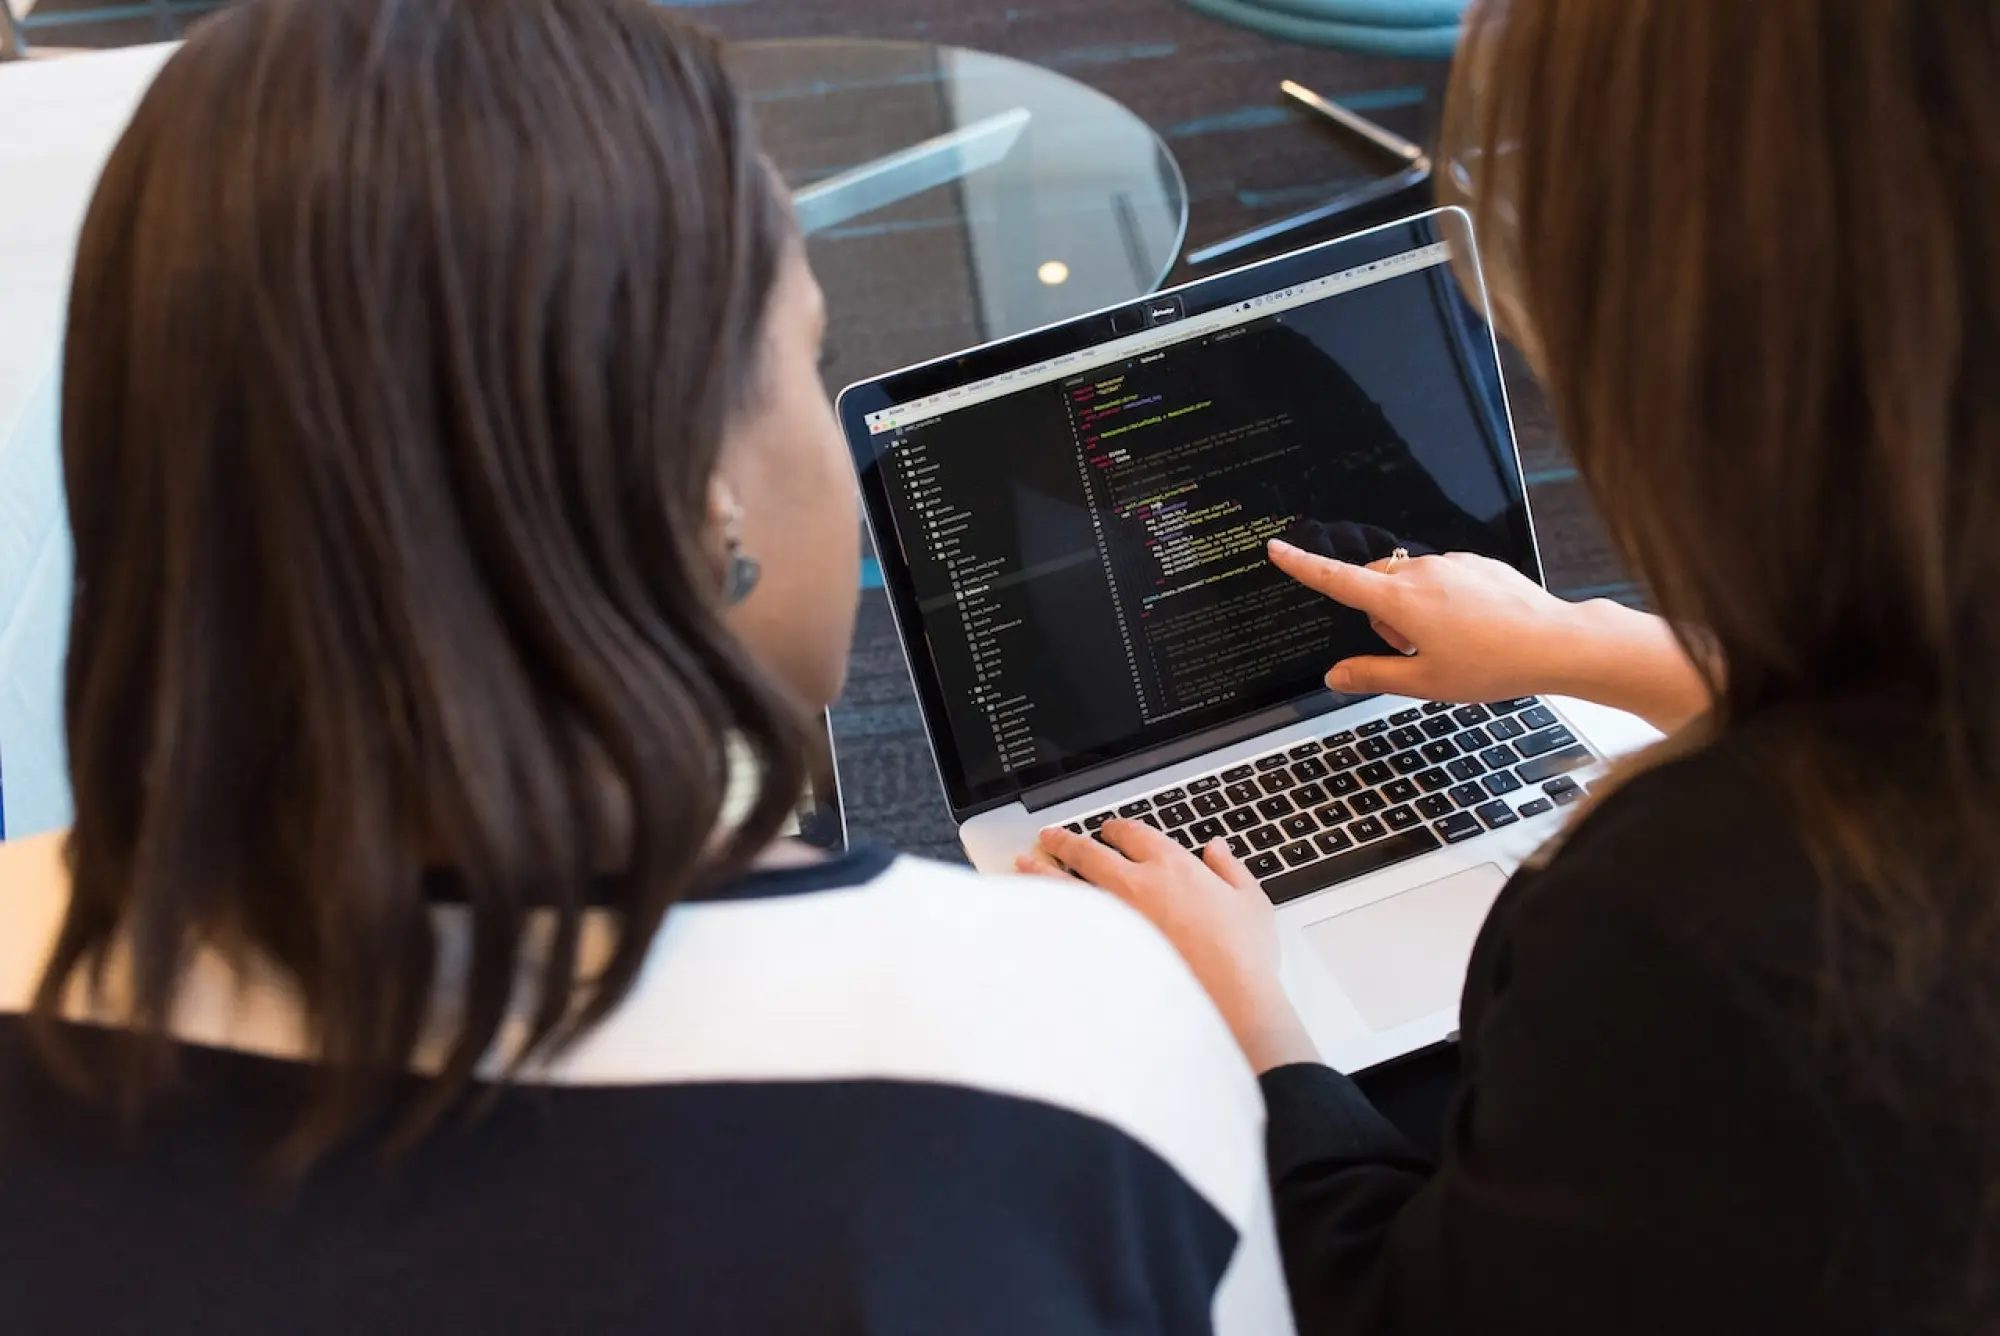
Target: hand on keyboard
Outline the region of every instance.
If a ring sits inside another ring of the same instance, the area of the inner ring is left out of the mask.
[[[1317,1053],[1279,983],[1279,946],[1273,907],[1256,878],[1217,838],[1196,854],[1142,821],[1113,819],[1098,828],[1098,838],[1056,827],[1043,831],[1040,848],[1018,860],[1022,872],[1059,877],[1075,874],[1118,897],[1154,923],[1178,950],[1219,1009],[1253,1066],[1260,1072],[1288,1063],[1318,1061]]]

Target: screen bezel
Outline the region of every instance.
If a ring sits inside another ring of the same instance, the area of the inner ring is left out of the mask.
[[[1470,217],[1461,209],[1448,208],[1426,212],[1053,325],[852,385],[840,394],[836,407],[846,435],[890,610],[896,623],[939,775],[955,822],[1012,802],[1046,784],[1069,784],[1094,769],[1128,768],[1132,758],[1167,749],[1186,738],[1156,739],[1119,756],[1024,782],[1009,776],[981,786],[970,785],[949,726],[943,687],[929,658],[918,649],[926,637],[910,571],[894,533],[894,514],[879,451],[865,421],[868,414],[1133,334],[1130,314],[1171,295],[1179,298],[1181,320],[1338,272],[1353,265],[1444,241],[1473,258],[1472,273],[1478,274]],[[1500,442],[1505,484],[1516,497],[1514,547],[1526,556],[1535,579],[1544,580],[1497,343],[1481,278],[1477,294],[1465,294],[1487,327],[1479,352],[1499,392],[1499,418],[1492,424]],[[1289,698],[1297,703],[1330,696],[1321,686]],[[1245,717],[1268,711],[1275,702],[1245,703]],[[1188,732],[1214,731],[1213,722]]]

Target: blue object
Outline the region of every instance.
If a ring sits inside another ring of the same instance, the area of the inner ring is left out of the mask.
[[[1466,0],[1185,0],[1189,7],[1222,20],[1272,36],[1301,43],[1339,47],[1368,54],[1403,58],[1448,59],[1455,50]]]

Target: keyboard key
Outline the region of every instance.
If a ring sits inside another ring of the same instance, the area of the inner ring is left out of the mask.
[[[1345,730],[1328,735],[1321,740],[1326,747],[1337,747],[1352,743],[1357,736],[1352,730]]]
[[[1403,831],[1420,825],[1421,821],[1415,810],[1406,804],[1388,808],[1382,815],[1383,822],[1391,831]]]
[[[1223,822],[1212,817],[1195,823],[1188,832],[1196,842],[1204,844],[1225,836],[1227,829]]]
[[[1421,727],[1425,735],[1432,739],[1441,739],[1457,730],[1458,724],[1448,716],[1441,715],[1425,719]]]
[[[1372,736],[1362,740],[1357,749],[1360,757],[1366,760],[1379,759],[1392,753],[1395,749],[1386,739],[1378,736]]]
[[[1095,832],[1110,819],[1112,814],[1108,811],[1098,813],[1088,816],[1083,819],[1084,828],[1091,832]]]
[[[1496,829],[1516,823],[1519,819],[1508,804],[1502,801],[1492,801],[1477,809],[1476,813],[1480,820],[1490,829]]]
[[[1353,823],[1347,828],[1349,834],[1358,842],[1362,843],[1381,838],[1388,833],[1380,817],[1368,816]]]
[[[1065,825],[1064,829],[1073,834],[1082,835],[1086,833],[1085,827],[1079,823],[1073,822]]]
[[[1266,793],[1276,793],[1295,787],[1297,783],[1289,771],[1279,770],[1260,775],[1257,781]]]
[[[1403,727],[1395,730],[1387,735],[1387,739],[1397,748],[1413,748],[1422,745],[1426,738],[1421,730],[1413,727]]]
[[[1314,843],[1323,854],[1330,855],[1338,853],[1353,846],[1353,840],[1342,830],[1329,830],[1315,836]]]
[[[1562,775],[1549,780],[1542,785],[1543,791],[1548,794],[1553,795],[1561,791],[1578,789],[1578,784],[1576,780],[1566,775]]]
[[[1284,870],[1284,863],[1275,853],[1264,852],[1255,854],[1247,860],[1246,865],[1253,875],[1261,879],[1278,874]]]
[[[1400,752],[1391,759],[1391,766],[1400,775],[1406,776],[1414,774],[1428,766],[1428,762],[1417,751]]]
[[[1503,717],[1493,721],[1485,726],[1485,731],[1495,740],[1506,741],[1522,735],[1526,730],[1513,718]]]
[[[1122,805],[1117,810],[1118,817],[1131,819],[1153,810],[1153,803],[1148,799],[1141,799]]]
[[[1420,772],[1413,777],[1420,789],[1427,793],[1433,793],[1448,787],[1451,782],[1450,776],[1441,768],[1433,767]]]
[[[1455,736],[1453,740],[1461,752],[1468,754],[1475,753],[1493,745],[1493,740],[1483,728],[1470,728]]]
[[[1394,771],[1386,762],[1376,761],[1362,767],[1356,773],[1361,781],[1372,786],[1385,783],[1394,778]]]
[[[1227,839],[1227,846],[1232,855],[1240,859],[1248,859],[1253,852],[1245,838],[1241,835],[1229,835]]]
[[[1170,827],[1184,826],[1192,823],[1196,818],[1194,810],[1187,804],[1177,802],[1158,809],[1158,814],[1164,823]]]
[[[1484,803],[1490,796],[1480,784],[1466,783],[1450,789],[1448,796],[1460,807],[1475,807]]]
[[[1559,791],[1551,795],[1558,806],[1569,806],[1581,800],[1585,794],[1581,788],[1572,788]]]
[[[1167,833],[1183,847],[1191,851],[1197,848],[1196,842],[1186,830],[1176,829]]]
[[[1213,816],[1229,807],[1231,801],[1221,792],[1208,791],[1195,795],[1193,801],[1194,810],[1198,816]]]
[[[1510,772],[1500,771],[1485,776],[1481,782],[1489,792],[1497,797],[1523,788],[1522,782]]]
[[[1521,805],[1518,810],[1518,814],[1524,818],[1539,816],[1553,810],[1554,804],[1548,797],[1533,799]]]
[[[1345,795],[1357,791],[1362,785],[1355,772],[1341,772],[1330,777],[1324,786],[1334,795]]]
[[[1422,716],[1421,708],[1409,708],[1395,713],[1388,717],[1388,722],[1393,726],[1397,726],[1415,723]]]
[[[1302,812],[1286,817],[1280,824],[1280,829],[1288,836],[1295,838],[1305,838],[1318,831],[1321,825],[1310,816]]]
[[[1420,707],[1420,713],[1424,715],[1435,715],[1445,713],[1452,709],[1452,705],[1447,702],[1432,701],[1426,703]]]
[[[1366,791],[1356,794],[1348,803],[1354,812],[1364,815],[1380,811],[1389,804],[1379,793],[1372,791]]]
[[[1584,746],[1578,745],[1523,762],[1518,768],[1519,776],[1526,782],[1540,782],[1550,777],[1588,766],[1595,761],[1595,757]]]
[[[1481,834],[1484,828],[1470,812],[1457,812],[1437,822],[1433,829],[1448,843],[1458,843]]]
[[[1234,809],[1224,814],[1223,819],[1225,825],[1231,832],[1242,832],[1260,823],[1260,819],[1254,810],[1246,807]]]
[[[1452,717],[1463,726],[1470,727],[1484,723],[1492,717],[1489,711],[1479,704],[1469,704],[1460,707],[1452,712]]]
[[[1538,703],[1535,697],[1526,697],[1485,703],[1487,709],[1495,714],[1509,714],[1525,709]]]
[[[1303,809],[1315,807],[1326,802],[1329,796],[1323,786],[1316,782],[1303,783],[1289,794],[1291,800],[1299,807]]]
[[[1292,814],[1296,810],[1291,802],[1281,795],[1265,798],[1256,804],[1256,811],[1265,819],[1275,821]]]
[[[1385,720],[1375,720],[1357,727],[1354,731],[1357,737],[1369,738],[1387,731],[1391,725]]]
[[[1290,773],[1299,781],[1310,781],[1325,777],[1329,772],[1329,768],[1323,759],[1315,756],[1300,761],[1290,767]]]
[[[1413,801],[1421,792],[1413,779],[1399,778],[1382,787],[1382,795],[1390,801],[1399,803]]]
[[[1428,760],[1438,764],[1444,764],[1456,758],[1460,754],[1454,744],[1449,741],[1441,740],[1427,743],[1420,749],[1420,753]]]
[[[1164,831],[1165,825],[1157,812],[1148,812],[1140,815],[1134,819],[1155,829]]]
[[[1474,757],[1462,757],[1448,764],[1447,770],[1451,777],[1462,782],[1474,779],[1485,772],[1485,767]]]
[[[1331,828],[1350,820],[1353,814],[1348,804],[1336,801],[1316,810],[1313,814],[1322,826]]]
[[[1435,819],[1447,816],[1455,810],[1455,805],[1446,793],[1431,793],[1420,798],[1416,804],[1417,810],[1427,818]]]
[[[1186,798],[1186,791],[1182,788],[1176,787],[1163,790],[1153,795],[1153,800],[1156,805],[1164,806],[1168,804],[1180,802]]]
[[[1256,771],[1261,772],[1273,770],[1286,766],[1289,762],[1289,758],[1282,752],[1257,759],[1253,764]]]
[[[1420,828],[1386,837],[1360,847],[1336,851],[1312,864],[1261,881],[1266,895],[1276,904],[1282,904],[1322,889],[1433,851],[1441,847],[1440,839],[1428,830]]]
[[[1220,778],[1225,783],[1234,783],[1251,778],[1255,773],[1254,767],[1247,765],[1239,765],[1228,769],[1222,772]]]
[[[1263,796],[1263,791],[1253,783],[1245,781],[1231,784],[1224,791],[1224,795],[1232,806],[1243,806],[1253,803]]]
[[[1309,841],[1302,840],[1279,847],[1278,852],[1288,866],[1298,867],[1313,861],[1319,856],[1314,846]]]
[[[1499,744],[1480,753],[1478,759],[1490,769],[1503,769],[1515,763],[1519,758],[1507,744]]]
[[[1201,794],[1213,791],[1219,788],[1222,782],[1219,776],[1207,776],[1190,782],[1186,787],[1189,794]]]
[[[1294,760],[1299,760],[1316,755],[1322,750],[1322,744],[1316,740],[1311,740],[1288,749],[1287,756]]]
[[[1274,848],[1285,842],[1285,838],[1275,825],[1262,825],[1250,831],[1246,837],[1252,848],[1259,851]]]
[[[1325,753],[1324,760],[1334,770],[1349,769],[1359,765],[1362,759],[1353,747],[1341,747]]]
[[[1566,728],[1558,726],[1544,731],[1529,734],[1512,745],[1524,757],[1532,757],[1576,744],[1575,736]]]
[[[1520,714],[1519,719],[1523,726],[1531,730],[1537,730],[1557,724],[1558,720],[1554,713],[1546,707],[1538,705]]]

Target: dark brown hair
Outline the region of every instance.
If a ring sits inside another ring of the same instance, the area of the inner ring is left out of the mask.
[[[1460,168],[1501,320],[1532,354],[1587,484],[1616,540],[1705,668],[1717,701],[1710,727],[1746,740],[1825,874],[1823,1016],[1830,1056],[1910,1117],[1974,1148],[2000,1145],[2000,468],[2000,6],[1977,0],[1488,0],[1473,15],[1448,108],[1447,155]],[[1993,1266],[2000,1228],[1991,1209],[1969,1271],[1981,1331],[2000,1323]],[[1855,707],[1897,710],[1913,723],[1906,755],[1885,756],[1844,720]],[[2000,1156],[1965,1166],[2000,1203]]]
[[[65,355],[62,443],[77,565],[65,716],[76,816],[68,848],[75,893],[37,1000],[46,1021],[70,988],[129,951],[131,1060],[116,1082],[139,1097],[165,1074],[165,1025],[191,952],[203,943],[267,956],[302,993],[317,1079],[291,1149],[302,1159],[338,1140],[410,1064],[431,1000],[436,949],[425,884],[445,870],[469,902],[470,932],[449,1057],[405,1125],[420,1131],[460,1094],[506,1015],[527,923],[540,906],[554,916],[549,950],[534,958],[533,1042],[547,1052],[617,1004],[672,904],[738,874],[781,828],[804,774],[808,744],[799,711],[723,628],[706,506],[725,426],[756,392],[764,316],[790,226],[715,41],[642,0],[248,0],[204,24],[162,70],[105,170],[80,241]],[[577,978],[579,915],[592,889],[616,914],[616,943],[600,975]],[[766,779],[748,817],[723,830],[732,737]]]

